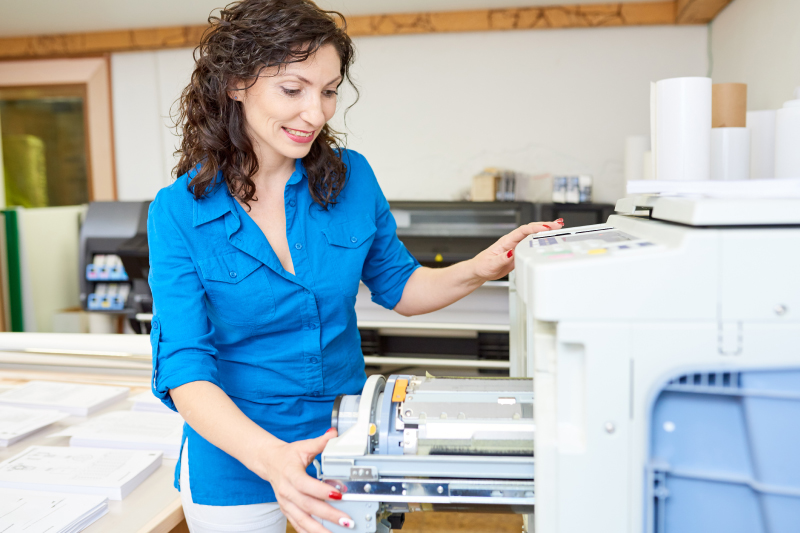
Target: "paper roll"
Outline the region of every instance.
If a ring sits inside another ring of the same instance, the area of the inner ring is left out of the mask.
[[[775,134],[776,110],[763,110],[761,111],[751,111],[746,114],[747,126],[750,131],[750,179],[767,179],[775,177]]]
[[[649,136],[641,135],[636,136],[630,136],[626,138],[625,147],[625,163],[624,172],[626,181],[639,180],[643,180],[644,166],[644,153],[650,150],[650,140]]]
[[[652,128],[655,174],[656,180],[685,180],[698,181],[710,179],[711,90],[712,84],[710,78],[696,77],[686,77],[661,80],[655,84],[655,95],[651,94],[651,119],[656,120]]]
[[[775,144],[775,178],[795,178],[800,177],[800,87],[796,92],[797,99],[786,102],[783,107],[776,112]]]
[[[750,173],[750,132],[745,126],[740,128],[714,128],[711,132],[711,180],[747,180]]]
[[[729,127],[746,127],[747,91],[747,85],[742,83],[725,83],[712,85],[712,128]]]
[[[655,180],[654,172],[653,155],[652,151],[646,151],[643,157],[643,180]]]

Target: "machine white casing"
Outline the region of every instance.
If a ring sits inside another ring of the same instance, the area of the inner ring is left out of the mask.
[[[645,464],[648,458],[651,408],[657,392],[671,379],[687,372],[776,368],[800,365],[800,225],[800,202],[787,202],[793,213],[776,213],[776,226],[763,219],[748,227],[729,226],[738,216],[718,203],[720,226],[699,227],[632,216],[614,215],[603,225],[550,232],[529,237],[516,248],[516,272],[511,285],[511,375],[534,377],[536,497],[535,533],[570,533],[596,530],[618,532],[652,531],[645,499]],[[536,241],[545,237],[592,231],[612,227],[634,237],[634,241],[591,248],[593,241],[559,246],[563,253],[548,253]],[[764,212],[761,201],[729,203],[729,207]],[[647,207],[657,213],[658,200]]]

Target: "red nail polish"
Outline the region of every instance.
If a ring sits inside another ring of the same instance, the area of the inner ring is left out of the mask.
[[[331,428],[329,429],[325,432],[326,434],[331,432],[334,431],[334,428]]]
[[[329,498],[335,500],[341,500],[342,498],[342,494],[336,491],[331,491],[329,495]]]
[[[562,218],[560,218],[555,221],[555,222],[561,225],[563,225],[564,221],[564,219]]]
[[[545,227],[551,230],[552,230],[552,227],[551,226],[546,224],[541,224]]]
[[[509,250],[507,254],[507,257],[510,258],[513,256],[513,250]]]

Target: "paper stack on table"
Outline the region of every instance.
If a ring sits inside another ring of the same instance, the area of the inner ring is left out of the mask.
[[[157,451],[137,451],[68,447],[33,446],[19,454],[0,463],[0,488],[37,491],[47,491],[101,495],[113,500],[121,500],[159,468],[162,462],[162,453]]]
[[[165,405],[164,405],[160,399],[153,395],[152,391],[146,391],[130,398],[134,403],[132,407],[132,411],[151,412],[174,414],[176,413]]]
[[[0,404],[26,408],[43,409],[52,409],[79,416],[86,416],[127,397],[130,388],[41,381],[31,381],[24,385],[11,390],[0,395]]]
[[[0,405],[0,447],[6,447],[39,430],[57,421],[70,416],[66,413],[53,410],[45,410],[29,409],[5,406]],[[0,527],[0,532],[5,531]]]
[[[71,436],[70,446],[140,450],[158,450],[164,453],[164,457],[177,459],[180,452],[184,422],[180,415],[173,413],[168,414],[147,412],[117,411],[101,415],[79,424],[71,426],[62,431],[50,436]]]
[[[83,530],[108,512],[108,499],[103,496],[75,495],[54,493],[0,489],[0,533],[76,533]]]

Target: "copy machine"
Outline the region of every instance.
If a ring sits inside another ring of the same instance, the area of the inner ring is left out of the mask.
[[[719,531],[730,533],[787,533],[800,528],[800,266],[800,200],[746,200],[652,196],[622,200],[607,223],[532,235],[516,247],[516,271],[510,287],[512,379],[476,379],[406,376],[370,377],[361,395],[340,397],[332,416],[339,433],[323,450],[319,477],[344,492],[343,500],[334,504],[354,517],[357,532],[384,532],[402,526],[402,513],[429,510],[462,510],[524,513],[526,529],[537,533],[608,532],[685,533]],[[332,532],[348,531],[335,524],[323,523]]]

